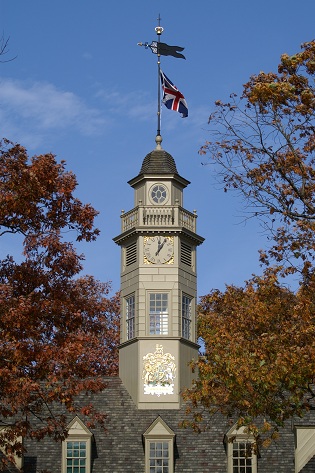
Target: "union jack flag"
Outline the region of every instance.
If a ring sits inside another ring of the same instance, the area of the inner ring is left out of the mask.
[[[167,108],[172,110],[177,111],[182,114],[182,118],[186,118],[188,115],[188,107],[185,98],[177,88],[167,77],[161,70],[160,72],[161,76],[161,80],[163,92],[163,102]]]

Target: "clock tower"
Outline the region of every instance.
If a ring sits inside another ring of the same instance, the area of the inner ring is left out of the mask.
[[[183,192],[189,181],[179,175],[173,157],[161,147],[162,138],[159,134],[156,138],[156,148],[145,157],[139,174],[128,182],[134,188],[134,208],[127,212],[122,211],[121,220],[121,234],[113,239],[121,248],[121,343],[119,349],[120,377],[139,409],[179,409],[181,404],[180,392],[191,385],[193,376],[187,363],[198,356],[198,348],[196,337],[196,247],[205,240],[196,233],[196,212],[190,212],[183,207]]]

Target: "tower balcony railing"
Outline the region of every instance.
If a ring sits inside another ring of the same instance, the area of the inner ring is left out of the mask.
[[[121,229],[123,233],[137,226],[146,227],[183,227],[193,232],[196,232],[196,220],[197,218],[196,211],[190,212],[177,205],[173,207],[141,206],[140,205],[127,212],[122,211],[121,218]]]

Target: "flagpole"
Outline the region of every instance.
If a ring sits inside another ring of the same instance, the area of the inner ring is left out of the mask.
[[[163,102],[167,108],[180,112],[183,118],[188,117],[188,107],[185,98],[173,83],[162,73],[161,66],[161,56],[173,56],[171,57],[186,59],[181,52],[185,49],[180,46],[174,46],[161,42],[161,36],[164,29],[160,24],[161,18],[159,13],[158,21],[158,25],[155,29],[157,36],[157,41],[152,41],[151,44],[142,42],[136,43],[140,46],[144,46],[146,49],[150,48],[153,54],[157,54],[158,89],[157,126],[157,134],[156,141],[160,144],[162,140],[161,133],[161,87],[163,90]]]
[[[157,136],[161,136],[161,92],[160,77],[161,71],[160,62],[160,58],[161,56],[159,51],[159,47],[157,47],[157,55],[158,75],[158,104],[157,119],[158,117],[157,124]],[[158,43],[160,43],[160,38],[163,31],[163,27],[160,26],[160,22],[161,18],[159,13],[158,21],[158,25],[155,29],[158,39]]]

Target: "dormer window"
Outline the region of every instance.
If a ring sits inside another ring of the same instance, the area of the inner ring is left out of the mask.
[[[62,473],[91,473],[91,442],[92,434],[77,416],[68,424],[68,436],[62,445]]]
[[[17,436],[11,429],[9,425],[2,425],[0,428],[0,435],[5,434],[6,439],[4,443],[0,447],[0,455],[6,456],[6,450],[5,446],[9,447],[8,446],[16,444],[23,444],[23,439],[21,436]],[[18,471],[13,467],[16,466],[20,472],[22,468],[24,463],[24,459],[22,455],[15,452],[12,453],[14,460],[14,465],[10,463],[6,466],[9,468],[4,471]],[[10,452],[10,447],[9,450]],[[11,469],[12,466],[12,470]]]
[[[295,426],[295,472],[298,473],[304,471],[312,471],[312,464],[314,469],[315,443],[315,426],[311,424],[307,425],[299,425]]]
[[[253,436],[246,432],[246,428],[244,427],[237,428],[235,425],[226,435],[228,463],[228,473],[257,473],[257,456],[254,449],[255,440]]]
[[[175,434],[166,424],[161,417],[158,417],[151,425],[143,435],[145,440],[145,473],[174,473],[174,442]]]

